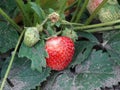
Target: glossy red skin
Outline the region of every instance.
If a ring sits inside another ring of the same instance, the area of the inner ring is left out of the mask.
[[[64,36],[60,36],[58,37],[54,37],[47,40],[46,43],[45,48],[48,54],[48,57],[46,58],[47,66],[49,67],[53,70],[57,70],[58,71],[63,70],[69,65],[72,60],[74,53],[75,48],[74,47],[74,42],[69,38]]]

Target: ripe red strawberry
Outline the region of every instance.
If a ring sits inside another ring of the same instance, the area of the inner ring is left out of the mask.
[[[69,64],[72,60],[72,59],[74,52],[75,48],[74,47],[74,42],[69,38],[65,36],[61,36],[57,37],[53,37],[47,40],[46,43],[45,48],[48,54],[48,57],[46,58],[47,66],[54,70],[58,70],[59,71],[65,69]]]

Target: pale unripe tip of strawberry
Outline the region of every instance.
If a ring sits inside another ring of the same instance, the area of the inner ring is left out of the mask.
[[[66,28],[66,29],[62,31],[62,36],[66,36],[70,38],[74,41],[75,41],[79,38],[78,37],[77,33],[73,30]]]
[[[69,65],[72,60],[74,53],[75,48],[74,47],[74,43],[69,37],[63,36],[59,36],[57,37],[53,37],[47,40],[45,45],[45,49],[48,54],[48,57],[46,57],[46,61],[48,68],[49,66],[52,70],[56,70],[58,71],[63,70]]]
[[[26,46],[31,47],[35,45],[40,39],[39,32],[36,27],[30,27],[26,28],[26,30],[24,36],[24,40],[23,41]]]

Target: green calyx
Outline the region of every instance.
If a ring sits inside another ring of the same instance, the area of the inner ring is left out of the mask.
[[[102,7],[98,14],[99,18],[101,22],[105,22],[114,21],[120,18],[120,8],[119,4],[111,4],[107,3],[103,8]]]
[[[31,47],[35,45],[40,39],[39,32],[36,27],[30,27],[28,28],[27,28],[25,32],[24,39],[23,41],[26,46]]]
[[[73,30],[66,28],[66,29],[62,31],[62,36],[66,36],[70,38],[74,41],[76,41],[78,38],[77,33]]]

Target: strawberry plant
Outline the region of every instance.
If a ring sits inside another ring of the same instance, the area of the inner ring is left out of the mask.
[[[109,90],[104,88],[108,87],[112,88],[113,85],[117,85],[120,81],[120,30],[119,32],[120,26],[120,7],[119,0],[58,0],[1,0],[0,7],[0,78],[0,90]]]

